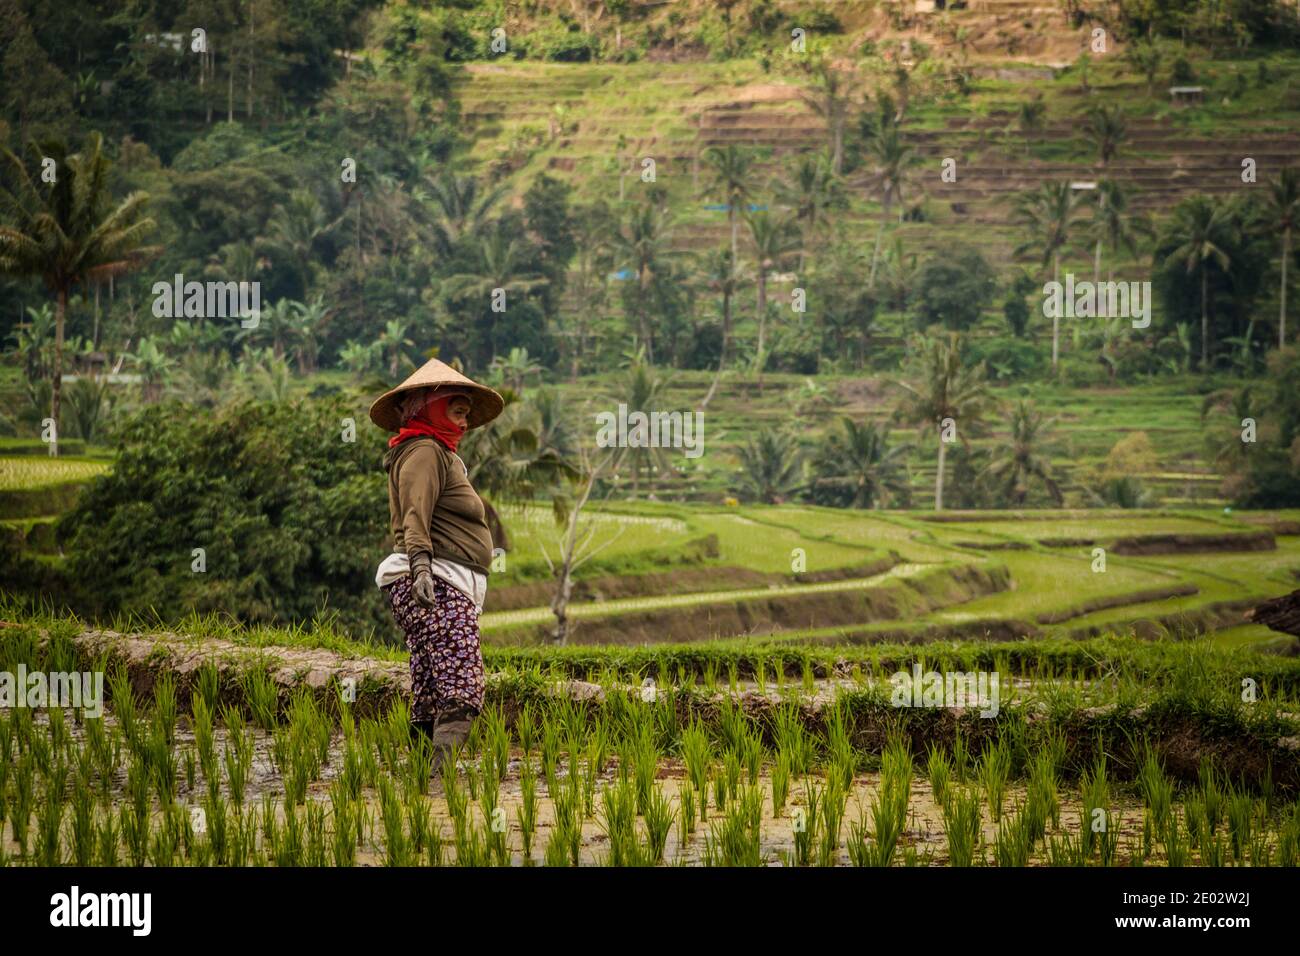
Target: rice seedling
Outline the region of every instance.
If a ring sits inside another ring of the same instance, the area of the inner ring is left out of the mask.
[[[120,828],[123,842],[131,865],[138,867],[143,866],[147,856],[150,831],[148,817],[138,813],[132,805],[123,805],[119,811]]]
[[[355,865],[357,847],[360,841],[357,832],[356,813],[353,800],[346,788],[336,783],[329,790],[331,809],[331,857],[335,867],[350,867]]]
[[[1252,831],[1255,815],[1255,800],[1247,793],[1239,793],[1230,785],[1226,801],[1226,810],[1229,844],[1234,861],[1241,863],[1252,838]]]
[[[1279,831],[1277,849],[1279,866],[1290,867],[1296,866],[1300,859],[1300,800],[1292,805],[1291,812],[1285,816]]]
[[[645,855],[645,863],[656,864],[663,860],[668,834],[672,827],[675,811],[660,787],[655,787],[647,803],[644,813],[647,835],[647,849]]]
[[[968,867],[973,865],[981,841],[980,800],[977,792],[954,790],[949,801],[942,809],[942,818],[949,851],[949,865],[953,867]]]
[[[37,811],[35,856],[37,865],[44,867],[57,866],[61,864],[61,827],[63,818],[64,804],[60,796],[47,790],[45,797]]]
[[[1107,776],[1106,757],[1104,752],[1100,752],[1092,769],[1085,772],[1081,780],[1081,793],[1082,803],[1080,836],[1085,856],[1091,857],[1096,847],[1096,835],[1106,828],[1109,803],[1109,784]]]
[[[633,777],[635,785],[636,811],[638,816],[646,814],[654,785],[659,759],[659,752],[653,729],[649,724],[643,724],[639,727],[630,749],[634,760]]]
[[[738,690],[738,667],[734,658],[728,662],[728,684],[730,692],[734,695]]]
[[[203,811],[208,840],[215,862],[219,865],[225,864],[229,847],[229,825],[227,803],[220,793],[209,792],[203,799]]]
[[[927,775],[930,781],[936,802],[942,806],[946,802],[952,775],[952,766],[946,753],[943,749],[931,743],[928,750],[927,767]]]
[[[1207,816],[1202,821],[1202,829],[1199,837],[1201,861],[1203,866],[1214,867],[1223,867],[1226,863],[1227,849],[1222,838],[1222,834],[1211,831]]]
[[[406,806],[407,818],[407,826],[410,842],[410,850],[413,858],[418,858],[424,853],[431,826],[431,808],[428,798],[422,794],[408,795]]]
[[[223,754],[227,780],[231,797],[236,807],[242,807],[253,754],[253,735],[245,731],[242,716],[237,710],[228,709],[223,713],[228,732]]]
[[[440,768],[444,791],[444,798],[447,804],[449,815],[458,826],[464,824],[470,797],[460,785],[455,761],[445,760]]]
[[[155,684],[153,705],[155,721],[160,728],[166,742],[169,746],[174,744],[178,710],[175,682],[170,672],[164,671]]]
[[[711,696],[717,693],[717,674],[718,660],[711,658],[704,663],[703,676],[704,686],[708,694]]]
[[[525,756],[530,756],[537,742],[536,738],[537,728],[532,702],[525,702],[515,722],[515,732]]]
[[[548,713],[543,717],[542,738],[542,765],[544,777],[547,783],[548,791],[553,793],[557,788],[556,780],[559,749],[559,729],[558,722]]]
[[[439,825],[436,820],[431,822],[430,829],[426,839],[426,864],[431,867],[441,867],[444,863],[444,843]]]
[[[792,774],[803,775],[807,773],[812,763],[812,745],[803,722],[801,710],[793,702],[782,705],[775,710],[774,719],[775,738],[778,748],[789,752]]]
[[[156,867],[169,867],[175,865],[179,842],[177,831],[173,827],[168,825],[169,814],[165,812],[158,828],[152,832],[149,844],[149,862]]]
[[[756,661],[755,679],[759,693],[763,695],[767,694],[767,685],[765,661],[761,657]]]
[[[215,713],[220,702],[221,680],[220,673],[215,664],[209,661],[199,667],[191,697],[191,711],[198,700],[206,707],[209,714]]]
[[[1005,742],[999,739],[984,749],[978,768],[977,773],[985,794],[994,822],[1000,821],[1004,800],[1007,781],[1011,767],[1011,753]]]
[[[1187,865],[1190,857],[1190,846],[1188,836],[1179,825],[1179,819],[1177,814],[1171,813],[1166,816],[1163,827],[1160,833],[1160,839],[1165,856],[1166,865],[1170,867],[1182,867]]]
[[[635,828],[635,793],[630,781],[622,780],[612,786],[605,788],[601,795],[602,814],[601,825],[609,841],[609,866],[635,865],[637,854]]]
[[[1215,833],[1222,818],[1224,800],[1222,789],[1213,765],[1208,757],[1203,757],[1198,772],[1205,823],[1210,833]]]
[[[111,811],[104,814],[98,823],[96,838],[96,865],[103,867],[116,867],[120,865],[121,833],[117,819]]]
[[[801,866],[806,866],[810,863],[813,849],[816,845],[822,790],[806,779],[804,790],[804,799],[801,806],[796,806],[792,812],[795,849],[795,864]]]
[[[821,823],[821,833],[818,848],[818,865],[823,867],[834,866],[838,859],[842,823],[847,794],[847,789],[839,776],[833,773],[829,778],[822,800]]]
[[[278,689],[274,679],[265,666],[253,666],[244,672],[241,682],[242,690],[254,724],[264,730],[270,731],[275,727],[279,710]]]
[[[784,809],[788,798],[789,786],[791,773],[790,758],[789,752],[782,748],[777,754],[771,775],[771,790],[772,814],[774,818],[779,817]]]
[[[72,815],[71,819],[72,853],[72,861],[77,867],[89,867],[95,855],[95,845],[96,831],[94,809],[94,799],[89,780],[82,778],[80,774],[71,792]]]
[[[304,842],[303,824],[294,801],[286,800],[283,806],[284,818],[279,841],[272,856],[277,867],[296,867],[302,865],[304,854]]]
[[[115,733],[109,733],[104,720],[100,718],[87,720],[85,724],[86,734],[85,749],[89,754],[99,781],[99,791],[101,802],[107,803],[111,794],[113,781],[119,768],[121,759],[121,740]],[[3,778],[0,776],[0,790],[3,790]],[[4,817],[0,808],[0,818]]]
[[[1054,836],[1050,837],[1047,844],[1049,864],[1054,867],[1080,867],[1085,865],[1088,857],[1084,849],[1082,839],[1067,833],[1058,837]]]
[[[570,817],[557,817],[555,825],[548,840],[544,853],[544,865],[548,867],[574,867],[578,866],[581,837],[581,830]]]
[[[1144,749],[1144,756],[1138,772],[1138,787],[1143,797],[1155,831],[1163,830],[1171,811],[1173,796],[1173,784],[1165,776],[1162,764],[1157,754],[1149,746]]]
[[[183,752],[182,763],[182,769],[185,779],[187,792],[191,792],[195,789],[198,771],[196,758],[194,750],[190,748],[186,748]]]
[[[696,796],[693,788],[687,786],[680,789],[678,795],[679,806],[678,821],[678,843],[680,849],[686,847],[689,843],[696,826],[695,803]]]
[[[710,825],[710,831],[706,836],[704,857],[706,865],[730,867],[756,867],[762,864],[760,829],[761,821],[762,797],[757,788],[747,786],[743,794],[738,794],[723,818]]]
[[[1023,867],[1028,865],[1032,842],[1029,829],[1023,815],[1002,819],[999,823],[994,845],[994,857],[999,867]]]
[[[109,691],[114,714],[128,744],[133,749],[136,745],[138,730],[138,718],[134,694],[128,673],[124,667],[118,666],[109,676]]]
[[[504,718],[499,707],[489,705],[484,709],[479,722],[483,728],[487,748],[495,765],[496,778],[500,780],[505,778],[508,768],[510,744],[510,734],[506,727]]]
[[[1118,812],[1114,813],[1106,812],[1102,820],[1103,824],[1097,840],[1101,865],[1106,868],[1114,865],[1117,851],[1122,831],[1122,817]]]
[[[955,731],[952,749],[952,761],[953,775],[958,783],[965,784],[967,780],[967,775],[970,759],[970,754],[965,734],[959,725]]]
[[[526,754],[520,767],[520,778],[521,800],[516,812],[521,834],[522,852],[525,862],[531,861],[532,846],[538,818],[538,799],[536,785],[536,775],[530,760]]]
[[[404,813],[401,799],[391,779],[387,777],[382,777],[379,784],[380,810],[384,833],[385,864],[389,866],[408,866],[409,854],[409,846],[404,827]]]

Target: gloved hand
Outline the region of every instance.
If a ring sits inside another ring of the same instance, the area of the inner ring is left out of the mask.
[[[417,603],[426,608],[432,609],[436,603],[436,597],[433,576],[431,572],[431,556],[426,552],[420,552],[411,557],[410,562],[413,581],[413,594]]]

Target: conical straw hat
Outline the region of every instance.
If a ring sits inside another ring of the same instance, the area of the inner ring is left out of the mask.
[[[473,428],[483,425],[497,417],[504,408],[504,400],[500,394],[491,388],[475,382],[438,359],[430,359],[399,385],[380,396],[370,407],[369,416],[376,425],[388,431],[398,431],[401,427],[399,406],[403,394],[415,389],[442,386],[455,386],[456,390],[467,391],[472,397],[467,427]]]

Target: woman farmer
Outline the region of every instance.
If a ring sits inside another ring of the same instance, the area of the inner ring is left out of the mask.
[[[464,743],[482,706],[485,683],[478,622],[483,606],[493,547],[483,502],[469,483],[467,469],[455,450],[465,431],[493,420],[505,406],[501,396],[434,358],[372,404],[369,414],[374,423],[393,432],[384,461],[388,476],[389,507],[395,551],[377,568],[376,583],[385,594],[410,653],[413,727],[444,753]]]

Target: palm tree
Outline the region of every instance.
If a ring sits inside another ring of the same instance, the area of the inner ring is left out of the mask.
[[[714,252],[707,262],[706,272],[709,288],[721,296],[720,308],[722,320],[721,342],[718,368],[708,391],[698,407],[703,410],[711,401],[724,370],[730,349],[732,325],[732,301],[746,275],[746,270],[734,262],[729,249],[722,247]]]
[[[40,277],[56,301],[54,366],[52,372],[51,417],[55,424],[55,440],[50,443],[50,454],[57,457],[57,432],[60,410],[64,331],[68,300],[74,286],[97,283],[136,269],[158,249],[139,245],[143,237],[156,225],[151,218],[139,218],[149,196],[136,191],[111,209],[107,182],[109,162],[102,152],[102,137],[92,132],[81,152],[69,155],[65,143],[54,141],[28,147],[32,167],[40,167],[44,158],[54,159],[58,180],[49,186],[39,185],[21,159],[8,149],[0,151],[0,160],[7,182],[0,186],[0,200],[8,222],[0,227],[0,274]]]
[[[1104,169],[1114,157],[1127,138],[1127,121],[1122,107],[1097,104],[1088,109],[1083,119],[1082,128],[1091,139]]]
[[[1041,131],[1045,127],[1046,113],[1046,107],[1042,95],[1040,94],[1032,99],[1022,101],[1019,106],[1017,116],[1019,129],[1024,136],[1026,156],[1029,150],[1029,141],[1028,134]]]
[[[990,401],[986,388],[984,363],[972,368],[964,366],[960,355],[960,336],[952,332],[947,340],[920,338],[915,342],[912,374],[915,384],[904,381],[896,383],[907,392],[899,411],[902,418],[919,426],[923,434],[932,428],[939,438],[935,491],[935,511],[942,510],[947,443],[944,439],[945,420],[951,419],[954,424],[960,423],[956,434],[963,444],[968,446],[968,436],[978,430]]]
[[[797,226],[791,216],[773,217],[765,211],[754,214],[746,214],[745,219],[754,244],[756,269],[758,334],[756,365],[760,379],[763,370],[767,305],[767,282],[768,270],[776,266],[783,257],[797,250],[801,244]]]
[[[537,374],[543,369],[533,361],[526,348],[513,346],[507,356],[494,356],[490,366],[491,371],[502,378],[504,384],[519,394],[523,394],[525,381],[529,376]]]
[[[238,326],[234,334],[235,341],[254,347],[269,345],[276,358],[283,357],[288,349],[297,343],[300,329],[295,320],[292,300],[286,298],[270,304],[260,311],[257,324],[249,327]]]
[[[881,261],[881,272],[880,279],[886,301],[895,308],[900,310],[905,307],[919,273],[918,257],[916,253],[906,253],[901,238],[895,237],[892,247],[886,251]]]
[[[909,450],[907,445],[888,446],[888,428],[867,423],[858,423],[846,415],[840,420],[841,430],[830,433],[813,460],[811,490],[848,507],[866,509],[880,506],[884,500],[908,500],[909,480],[903,455]]]
[[[1131,257],[1137,255],[1137,238],[1151,236],[1153,231],[1149,220],[1142,213],[1129,213],[1129,190],[1120,182],[1104,178],[1099,182],[1090,231],[1097,244],[1097,253],[1094,264],[1094,282],[1099,278],[1100,264],[1100,250],[1103,244],[1109,246],[1112,258],[1108,272],[1108,282],[1113,278],[1114,260],[1121,246],[1127,249]]]
[[[732,144],[725,147],[714,146],[706,150],[703,157],[709,169],[709,180],[705,188],[705,193],[727,203],[733,261],[738,261],[738,213],[750,200],[753,187],[753,170],[755,155],[753,149],[743,149]]]
[[[987,474],[1002,484],[1006,498],[1017,507],[1024,504],[1033,482],[1041,483],[1058,507],[1063,503],[1063,497],[1044,445],[1043,434],[1056,420],[1046,420],[1041,412],[1034,410],[1028,401],[1021,399],[1011,409],[1009,440],[995,451],[993,460],[987,468]]]
[[[797,440],[793,434],[764,426],[738,452],[740,460],[739,487],[744,496],[769,504],[782,504],[788,496],[801,487],[802,461]]]
[[[788,179],[778,179],[773,186],[777,201],[793,210],[795,218],[802,230],[803,240],[799,250],[798,271],[802,276],[808,247],[826,220],[826,212],[833,208],[841,208],[845,203],[842,182],[833,171],[824,153],[805,153],[799,157]]]
[[[1145,77],[1148,96],[1152,93],[1156,75],[1158,74],[1163,61],[1163,53],[1158,45],[1148,40],[1130,43],[1124,54],[1125,58],[1134,69]]]
[[[629,211],[628,221],[612,239],[617,264],[635,273],[635,284],[633,291],[633,314],[640,344],[646,351],[649,360],[653,362],[653,335],[650,326],[649,297],[659,273],[669,271],[674,254],[672,250],[672,220],[667,212],[651,202],[643,202]]]
[[[1059,261],[1061,251],[1068,243],[1082,201],[1067,181],[1044,183],[1039,189],[1021,196],[1016,205],[1016,220],[1031,234],[1028,240],[1016,248],[1015,255],[1021,255],[1030,250],[1039,251],[1044,266],[1050,261],[1053,267],[1053,282],[1059,282]],[[1052,369],[1057,369],[1059,354],[1059,315],[1054,315],[1053,323]]]
[[[912,157],[912,150],[904,143],[897,127],[892,125],[882,130],[871,142],[871,152],[874,159],[877,180],[882,196],[882,217],[873,254],[869,285],[874,287],[878,257],[885,224],[889,220],[891,207],[894,201],[899,201],[899,218],[901,223],[902,211],[902,191],[908,166]]]
[[[339,361],[347,369],[359,380],[376,371],[382,366],[382,354],[385,343],[378,341],[363,343],[352,339],[339,350]]]
[[[408,336],[411,324],[409,320],[398,318],[387,322],[378,342],[380,349],[380,354],[386,357],[389,377],[394,379],[398,376],[404,349],[413,347],[414,343]]]
[[[1279,349],[1286,346],[1286,328],[1288,267],[1291,256],[1291,244],[1292,232],[1300,222],[1300,175],[1293,166],[1282,169],[1277,179],[1271,182],[1265,203],[1264,215],[1270,231],[1281,235],[1279,334]]]
[[[55,331],[55,313],[48,303],[43,303],[39,308],[28,307],[26,311],[28,322],[20,323],[10,335],[15,343],[15,351],[20,356],[28,381],[44,380],[50,373],[52,363],[50,354]]]
[[[626,388],[621,401],[626,404],[628,412],[643,412],[648,416],[654,411],[670,383],[670,378],[658,375],[650,364],[644,360],[644,354],[640,349],[630,365]],[[634,497],[639,495],[641,474],[654,475],[661,471],[674,471],[668,450],[661,447],[629,446],[620,449],[613,466],[620,469],[624,461],[631,459],[633,483],[632,493]]]
[[[443,256],[450,255],[453,248],[462,238],[479,234],[486,228],[493,208],[506,196],[507,188],[505,184],[484,191],[479,180],[471,175],[459,176],[448,170],[438,178],[429,180],[433,212],[432,232],[437,250]]]
[[[331,232],[342,219],[330,221],[315,194],[306,189],[297,189],[291,193],[288,204],[277,204],[268,222],[268,235],[261,243],[288,260],[298,281],[301,294],[306,295],[312,283],[313,254],[317,241]]]
[[[1175,211],[1171,228],[1173,235],[1182,243],[1166,257],[1169,264],[1183,263],[1188,276],[1200,271],[1201,303],[1201,371],[1209,371],[1208,267],[1212,261],[1225,273],[1230,266],[1230,259],[1224,249],[1228,244],[1227,232],[1230,226],[1230,213],[1226,205],[1218,204],[1204,195],[1195,195],[1180,203]]]
[[[174,362],[156,344],[152,339],[145,337],[140,340],[134,353],[128,353],[126,357],[138,371],[142,380],[142,397],[147,402],[156,401],[161,395],[163,389],[170,377]]]
[[[316,370],[320,347],[320,331],[330,311],[323,303],[323,297],[319,294],[308,302],[290,301],[288,305],[292,340],[294,344],[294,359],[300,374],[310,374]]]
[[[831,160],[831,170],[836,176],[842,172],[844,132],[849,102],[848,80],[826,57],[820,57],[811,68],[813,83],[812,88],[801,92],[804,101],[826,122]]]

